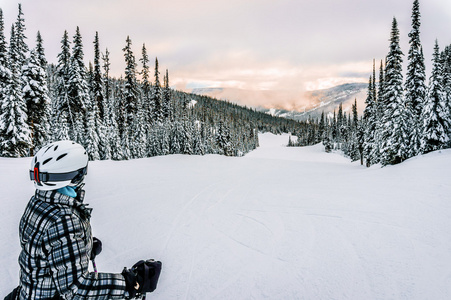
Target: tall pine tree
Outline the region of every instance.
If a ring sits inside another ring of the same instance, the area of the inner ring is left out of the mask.
[[[11,39],[9,53],[9,64],[11,72],[9,80],[6,84],[1,100],[0,131],[2,155],[8,157],[21,157],[29,155],[29,148],[31,143],[30,132],[27,122],[27,114],[26,105],[22,97],[22,85],[20,76],[21,70],[21,66],[18,58],[20,54],[17,48],[15,27],[13,24],[11,31]]]
[[[95,104],[97,107],[100,119],[103,123],[104,117],[104,105],[103,84],[101,71],[100,58],[100,52],[98,32],[96,32],[94,42],[94,65],[92,83],[92,91],[94,99]]]
[[[96,32],[94,42],[94,65],[93,69],[91,89],[92,105],[95,109],[96,114],[94,117],[95,126],[98,139],[98,147],[99,155],[100,159],[109,159],[111,156],[110,150],[110,146],[105,136],[106,135],[105,120],[105,103],[104,96],[103,81],[101,72],[100,57],[100,50],[98,32]]]
[[[56,69],[57,78],[55,80],[53,89],[54,97],[52,105],[51,128],[53,129],[52,134],[54,140],[66,140],[70,139],[69,134],[69,116],[73,117],[70,113],[69,98],[68,91],[69,81],[70,59],[71,55],[70,50],[70,43],[67,32],[65,29],[61,43],[61,51],[58,55],[58,63]]]
[[[418,0],[414,0],[412,12],[412,29],[409,35],[410,40],[409,41],[410,47],[408,57],[407,75],[405,87],[406,93],[406,106],[411,111],[412,117],[410,144],[410,156],[417,155],[420,151],[420,144],[422,128],[421,114],[426,96],[426,82],[425,66],[422,47],[420,40],[420,17],[419,2]]]
[[[90,101],[89,88],[87,80],[86,69],[83,59],[84,57],[82,39],[79,28],[77,27],[76,32],[73,38],[73,43],[72,54],[70,58],[68,89],[68,112],[69,132],[69,137],[73,140],[85,146],[88,144],[87,137],[89,140],[89,135],[86,137],[85,132],[87,127],[86,110]]]
[[[4,24],[3,12],[1,8],[0,9],[0,66],[7,67],[8,55],[6,38],[4,32],[5,29]]]
[[[162,103],[162,97],[161,86],[159,76],[159,65],[158,60],[156,57],[155,64],[155,73],[154,71],[155,80],[153,88],[153,94],[152,92],[151,102],[154,109],[153,110],[153,118],[154,122],[160,122],[163,120]]]
[[[46,73],[41,65],[38,52],[36,50],[32,50],[26,64],[22,68],[22,73],[23,87],[22,96],[26,104],[28,113],[28,123],[30,127],[32,143],[30,151],[30,155],[34,155],[35,149],[39,149],[47,143],[49,142],[50,138],[49,130],[50,130],[49,122],[50,104],[50,99],[48,95],[47,78]]]
[[[422,112],[423,128],[422,142],[421,144],[423,153],[427,153],[436,150],[444,148],[449,141],[448,131],[450,124],[449,113],[446,105],[446,101],[443,84],[443,67],[440,58],[440,54],[438,42],[436,41],[434,49],[433,60],[433,67],[429,83],[429,87],[427,99]]]
[[[147,156],[150,156],[151,133],[152,113],[151,94],[150,71],[149,63],[149,59],[146,47],[143,43],[142,50],[142,56],[140,60],[142,64],[141,79],[142,77],[142,108],[143,112],[142,114],[144,126],[146,143],[146,150]]]
[[[171,110],[172,112],[171,105],[171,91],[169,85],[169,78],[168,71],[166,68],[166,73],[164,77],[164,87],[162,101],[162,112],[164,120],[172,118],[171,117]]]
[[[112,84],[110,76],[109,78],[110,67],[109,52],[107,48],[104,56],[103,54],[104,84],[105,113],[106,115],[105,120],[107,129],[105,138],[110,146],[111,159],[116,160],[122,159],[123,155],[117,121],[116,116],[116,112],[117,108],[115,99],[112,95]],[[105,156],[105,159],[109,159],[110,157]]]
[[[43,40],[41,35],[39,31],[37,33],[36,44],[36,48],[35,50],[38,56],[39,61],[42,68],[46,71],[48,62],[45,56],[45,53],[43,45]]]
[[[4,32],[4,25],[3,12],[0,7],[0,100],[3,100],[6,89],[10,82],[11,77],[11,73],[8,67],[8,53],[7,44]],[[3,138],[0,134],[0,156],[2,151]],[[2,105],[0,101],[0,117],[2,114]]]
[[[382,146],[380,150],[382,153],[382,164],[386,165],[399,163],[408,158],[410,134],[409,127],[411,120],[411,116],[405,105],[405,100],[403,96],[402,53],[399,43],[399,32],[396,18],[393,18],[390,44],[390,50],[387,56],[387,62],[385,75],[384,92],[384,113],[382,117]]]
[[[384,95],[385,97],[385,91],[384,87],[385,83],[384,64],[382,59],[381,62],[379,72],[379,81],[377,87],[376,113],[375,124],[374,142],[373,149],[372,153],[370,154],[374,163],[379,163],[381,160],[381,154],[380,150],[382,146],[383,125],[382,120],[384,113],[385,109],[388,104],[385,100]]]
[[[124,95],[124,104],[126,116],[126,121],[130,130],[127,132],[130,144],[129,145],[130,153],[132,158],[142,157],[141,155],[144,151],[145,143],[142,138],[142,131],[143,125],[142,118],[142,114],[137,114],[141,107],[141,106],[136,75],[136,69],[137,65],[135,61],[135,57],[131,48],[132,44],[130,37],[127,37],[126,42],[126,46],[123,48],[126,65],[125,72]]]
[[[16,22],[15,23],[15,33],[13,43],[15,44],[14,49],[15,47],[16,56],[14,59],[18,66],[19,66],[19,71],[24,64],[26,60],[27,54],[29,50],[28,46],[25,41],[26,40],[25,31],[25,21],[23,17],[22,7],[21,4],[18,4],[18,10],[19,10]]]
[[[350,150],[349,148],[351,160],[354,161],[360,160],[361,156],[359,144],[360,133],[359,130],[361,129],[358,116],[357,105],[357,99],[355,99],[354,103],[352,106],[352,116],[350,142]]]
[[[443,73],[443,84],[445,93],[446,101],[446,105],[448,112],[448,116],[451,118],[451,46],[447,46],[442,53]],[[451,147],[451,128],[449,128],[448,133],[450,140],[447,147]],[[451,119],[450,120],[451,123]]]
[[[376,88],[374,85],[373,77],[370,75],[368,90],[368,94],[365,102],[366,106],[364,110],[363,119],[365,126],[364,136],[363,153],[366,162],[366,166],[369,167],[374,164],[376,160],[374,159],[373,155],[376,141],[375,140],[375,134],[377,123],[377,111],[376,102],[374,98],[374,91]]]

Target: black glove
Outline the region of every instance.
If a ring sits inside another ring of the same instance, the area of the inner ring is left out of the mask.
[[[151,260],[144,261],[142,260],[138,262],[130,269],[124,268],[122,275],[124,276],[126,283],[126,289],[129,294],[130,298],[138,297],[142,294],[152,292],[156,289],[161,270],[162,264],[160,261],[155,261],[151,259]]]
[[[100,240],[95,237],[93,237],[93,243],[91,253],[90,260],[94,260],[97,255],[101,253],[102,249],[102,242]]]

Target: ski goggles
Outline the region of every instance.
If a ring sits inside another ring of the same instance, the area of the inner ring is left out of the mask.
[[[76,171],[64,173],[54,173],[40,172],[38,168],[36,167],[32,170],[28,171],[30,172],[30,180],[34,180],[38,183],[43,182],[51,182],[66,181],[70,180],[74,183],[76,183],[82,180],[87,173],[87,166],[85,167],[80,169]]]

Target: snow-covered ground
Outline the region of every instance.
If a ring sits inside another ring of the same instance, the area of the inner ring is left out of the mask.
[[[365,168],[337,154],[325,154],[321,145],[302,148],[286,148],[288,137],[263,134],[260,138],[260,148],[244,157],[234,158],[211,155],[202,157],[177,155],[119,162],[99,161],[90,163],[86,184],[86,201],[93,208],[92,225],[94,235],[102,240],[105,249],[96,261],[100,271],[117,272],[143,258],[161,259],[164,268],[159,286],[151,299],[422,299],[451,299],[451,149],[411,159],[398,166]],[[0,289],[2,297],[18,283],[18,222],[34,189],[28,178],[29,159],[0,159]]]

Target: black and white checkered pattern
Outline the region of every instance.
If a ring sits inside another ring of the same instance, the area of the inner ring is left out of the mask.
[[[20,238],[22,250],[19,259],[21,272],[20,277],[21,292],[20,299],[51,299],[59,296],[64,299],[125,299],[125,280],[121,274],[99,273],[97,277],[88,271],[89,258],[92,247],[92,238],[90,222],[91,209],[73,198],[54,191],[38,191],[29,202],[20,223]]]

